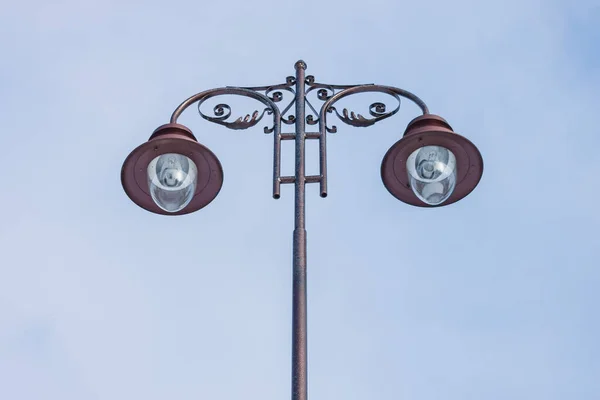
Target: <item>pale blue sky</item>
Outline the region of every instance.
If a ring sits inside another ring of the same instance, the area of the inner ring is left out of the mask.
[[[598,108],[600,104],[599,1],[414,1],[375,0],[370,2],[314,1],[148,2],[67,0],[4,2],[0,8],[0,115],[4,173],[0,193],[0,398],[8,400],[243,399],[280,400],[290,397],[292,188],[284,185],[281,200],[271,199],[272,137],[262,134],[262,125],[249,131],[232,131],[207,123],[191,110],[180,119],[221,159],[226,179],[221,193],[209,207],[191,215],[173,218],[151,214],[135,206],[122,191],[119,173],[123,161],[189,94],[223,85],[259,85],[283,82],[300,57],[319,81],[331,83],[374,82],[412,90],[480,148],[486,164],[482,183],[468,198],[448,207],[422,210],[396,201],[383,187],[379,173],[381,159],[419,110],[405,101],[400,114],[366,130],[341,125],[329,142],[329,198],[318,198],[318,186],[308,187],[307,222],[309,245],[309,399],[314,400],[463,400],[600,399],[600,324],[598,317],[600,276],[599,156]],[[293,171],[292,146],[286,142],[282,172]],[[316,147],[310,145],[307,173],[318,169]],[[371,98],[347,100],[354,110],[365,112]]]

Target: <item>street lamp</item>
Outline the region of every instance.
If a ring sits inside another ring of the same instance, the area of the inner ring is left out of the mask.
[[[483,160],[477,148],[467,139],[455,133],[443,118],[430,114],[425,103],[412,93],[395,87],[370,84],[364,85],[334,85],[317,83],[313,76],[305,76],[306,62],[298,61],[295,65],[296,74],[287,78],[284,84],[255,87],[227,87],[208,90],[192,96],[179,105],[171,116],[170,122],[156,129],[147,142],[134,149],[124,162],[121,173],[123,188],[132,201],[146,210],[162,215],[179,215],[194,212],[208,205],[218,195],[223,183],[223,169],[215,154],[198,142],[190,129],[176,122],[182,112],[193,104],[197,104],[200,115],[206,120],[234,129],[247,129],[259,123],[265,115],[273,115],[273,126],[263,128],[266,134],[274,133],[273,198],[280,198],[280,184],[295,184],[295,225],[293,239],[292,400],[307,400],[306,263],[305,184],[320,183],[320,197],[327,197],[327,168],[326,135],[337,132],[337,127],[327,125],[327,115],[333,113],[343,122],[352,126],[368,127],[399,112],[401,98],[409,99],[421,108],[423,114],[409,123],[402,139],[395,143],[384,156],[381,167],[381,175],[384,185],[393,196],[406,203],[422,207],[441,207],[455,202],[466,196],[478,185],[483,171]],[[334,105],[339,99],[355,94],[368,92],[382,93],[393,97],[398,105],[389,112],[384,102],[373,103],[369,108],[370,118],[344,109],[340,113]],[[219,103],[213,109],[213,115],[206,115],[200,107],[207,99],[223,95],[237,95],[255,99],[264,105],[263,109],[233,120],[230,105]],[[320,164],[320,175],[305,175],[305,140],[319,140]],[[295,144],[295,176],[281,176],[281,140],[293,140]],[[318,99],[323,103],[318,111],[308,99],[306,94],[316,90]],[[293,93],[294,99],[285,107],[279,108],[277,104],[283,100],[283,92]],[[282,133],[282,125],[295,125],[295,133]],[[318,125],[318,132],[307,132],[306,125]]]

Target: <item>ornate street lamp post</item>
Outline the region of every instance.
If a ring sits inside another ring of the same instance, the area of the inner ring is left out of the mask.
[[[273,198],[280,198],[280,184],[295,184],[295,223],[293,239],[292,400],[307,400],[307,327],[305,196],[305,184],[319,183],[321,197],[327,197],[327,168],[326,135],[337,131],[336,127],[327,125],[327,114],[335,113],[340,120],[352,126],[366,127],[398,113],[401,97],[411,100],[421,108],[423,114],[410,122],[402,138],[391,147],[385,155],[381,167],[381,174],[384,185],[393,196],[406,203],[422,207],[438,207],[453,203],[468,195],[479,183],[483,170],[483,160],[477,148],[467,139],[455,133],[443,118],[430,114],[425,103],[412,93],[398,88],[371,84],[365,85],[333,85],[316,83],[313,76],[305,76],[306,62],[299,61],[295,63],[296,77],[288,77],[285,84],[257,87],[227,87],[208,90],[188,98],[173,112],[170,122],[157,128],[148,141],[132,151],[125,161],[120,174],[125,193],[139,206],[156,214],[179,215],[194,212],[206,206],[216,197],[222,186],[223,174],[221,165],[214,153],[198,142],[190,129],[176,122],[182,112],[196,103],[201,116],[206,120],[234,129],[244,129],[254,126],[266,115],[273,115],[273,125],[264,129],[265,133],[274,133]],[[369,107],[370,118],[343,109],[341,113],[334,106],[337,101],[354,93],[377,92],[389,95],[398,101],[398,106],[389,112],[384,103],[374,103]],[[225,104],[215,105],[212,117],[202,112],[199,107],[208,99],[219,95],[237,95],[256,99],[264,105],[264,109],[231,121],[231,108]],[[305,176],[305,140],[318,140],[320,151],[320,175]],[[281,176],[281,140],[295,140],[295,176]],[[322,105],[319,111],[310,103],[306,95],[315,90]],[[277,104],[282,101],[284,91],[294,94],[294,99],[281,110]],[[282,133],[282,124],[295,125],[295,133]],[[306,132],[306,125],[318,125],[318,132]],[[290,113],[293,105],[296,113]]]

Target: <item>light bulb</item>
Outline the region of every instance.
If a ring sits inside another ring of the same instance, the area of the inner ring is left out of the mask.
[[[445,147],[437,146],[425,146],[414,151],[409,157],[407,161],[407,168],[410,185],[416,196],[421,200],[430,205],[437,205],[442,203],[448,199],[454,190],[456,183],[456,159],[453,153]]]
[[[192,199],[195,192],[197,180],[197,168],[194,162],[189,158],[183,155],[174,153],[167,153],[159,156],[153,159],[148,166],[147,172],[150,194],[156,205],[165,211],[170,212],[176,212],[182,210]]]

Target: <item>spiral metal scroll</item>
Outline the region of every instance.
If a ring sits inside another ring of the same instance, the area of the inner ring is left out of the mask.
[[[335,113],[340,120],[349,125],[359,127],[367,127],[394,115],[399,111],[401,103],[401,96],[414,102],[421,108],[424,114],[428,113],[428,109],[424,102],[411,93],[401,89],[387,86],[375,85],[360,85],[349,87],[338,92],[328,98],[323,105],[319,115],[321,132],[336,133],[338,128],[334,125],[329,127],[325,121],[327,113]],[[367,92],[384,93],[394,98],[399,104],[393,109],[388,111],[385,103],[381,102],[376,102],[370,105],[369,110],[369,115],[374,118],[369,118],[344,108],[341,113],[334,107],[334,103],[343,98],[354,94]]]
[[[274,102],[279,103],[284,99],[283,92],[288,92],[292,94],[292,99],[281,111],[281,122],[290,125],[295,123],[296,119],[295,115],[289,113],[295,103],[295,91],[293,88],[296,83],[296,78],[292,76],[288,76],[285,83],[276,85],[268,86],[245,87],[244,89],[260,92],[264,92],[265,95]],[[271,133],[272,129],[268,130],[265,130],[265,133]]]
[[[209,116],[202,112],[201,106],[207,98],[198,101],[198,111],[202,118],[211,122],[219,124],[234,130],[241,130],[249,128],[258,124],[266,113],[270,115],[274,112],[270,108],[266,108],[261,112],[255,110],[252,114],[248,114],[243,117],[239,117],[233,121],[227,121],[231,116],[231,108],[229,105],[222,103],[216,105],[213,109],[214,116]],[[271,133],[273,128],[265,128],[265,131],[269,130]]]
[[[181,114],[189,107],[193,104],[197,103],[198,112],[205,120],[222,125],[228,128],[237,130],[249,128],[258,124],[265,115],[274,115],[273,126],[264,128],[265,133],[279,132],[281,124],[281,115],[277,106],[272,98],[248,89],[235,87],[225,87],[223,88],[211,89],[194,95],[187,99],[176,108],[171,117],[170,122],[175,124]],[[232,113],[231,107],[229,105],[222,103],[217,104],[213,109],[213,115],[207,115],[201,111],[201,107],[204,102],[209,99],[220,95],[238,95],[251,98],[257,100],[266,106],[262,111],[255,110],[252,114],[247,114],[232,121],[230,120]]]
[[[323,102],[327,101],[339,91],[357,86],[364,86],[362,85],[338,85],[318,83],[313,75],[308,75],[305,80],[305,84],[309,87],[306,91],[307,98],[306,99],[306,103],[312,113],[307,113],[306,119],[306,123],[310,125],[314,125],[318,124],[320,119],[319,112],[313,105],[308,98],[309,94],[314,91],[317,91],[317,99]]]
[[[397,100],[398,104],[393,110],[387,112],[387,107],[385,103],[377,102],[370,105],[369,110],[369,114],[374,118],[367,118],[362,115],[344,108],[340,114],[336,108],[332,106],[327,109],[329,113],[335,113],[341,121],[349,125],[357,127],[368,127],[384,119],[391,117],[399,111],[401,104],[401,100],[399,96],[392,93],[388,93]],[[331,128],[327,128],[329,133],[334,133],[338,130],[336,126],[332,126]]]

